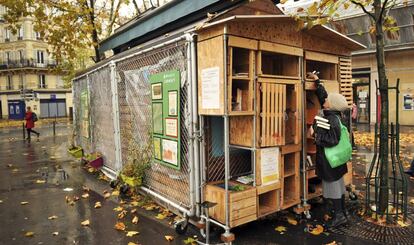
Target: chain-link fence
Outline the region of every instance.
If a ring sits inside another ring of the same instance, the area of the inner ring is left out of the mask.
[[[103,156],[105,165],[112,170],[116,171],[115,148],[114,129],[113,116],[114,118],[112,99],[113,94],[111,88],[111,71],[109,65],[89,75],[90,99],[90,128],[92,129],[90,133],[91,137],[91,144],[93,152],[100,152]]]
[[[83,94],[88,94],[88,78],[89,77],[85,76],[78,79],[73,82],[73,89],[74,95],[73,93],[74,115],[74,133],[73,131],[74,142],[76,145],[82,147],[86,153],[87,152],[92,150],[91,146],[90,137],[83,137],[81,129],[82,129],[82,125],[84,114],[81,104],[82,98],[81,98]]]
[[[181,156],[180,171],[154,162],[145,175],[144,183],[147,187],[181,205],[189,207],[191,201],[189,192],[190,188],[189,143],[189,135],[188,130],[191,117],[189,109],[189,103],[187,73],[187,51],[188,45],[184,41],[179,43],[175,43],[116,63],[118,79],[118,86],[120,117],[121,144],[123,164],[133,162],[142,158],[143,150],[148,149],[148,144],[152,144],[151,135],[152,126],[151,97],[151,92],[150,75],[162,72],[174,70],[179,70],[181,82],[180,101],[181,122],[180,129],[181,133],[180,137],[181,145],[180,154]]]

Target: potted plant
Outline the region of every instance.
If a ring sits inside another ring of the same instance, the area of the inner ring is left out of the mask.
[[[77,158],[81,158],[83,154],[83,149],[81,147],[77,146],[71,145],[68,150],[68,153],[74,157]]]
[[[98,152],[93,152],[95,153],[87,154],[82,158],[82,161],[86,164],[90,164],[88,165],[96,169],[102,167],[103,165],[103,159],[102,155]]]

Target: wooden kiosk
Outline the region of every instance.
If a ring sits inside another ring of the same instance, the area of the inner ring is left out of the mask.
[[[316,176],[314,168],[316,148],[312,139],[306,137],[306,131],[320,109],[314,90],[313,83],[306,81],[304,75],[308,71],[320,70],[320,78],[329,92],[341,92],[346,96],[350,105],[352,100],[351,67],[350,52],[362,48],[362,46],[348,38],[323,26],[317,26],[307,31],[299,31],[295,22],[291,17],[279,15],[260,15],[261,11],[253,11],[255,15],[237,15],[237,9],[229,13],[204,25],[196,31],[198,36],[198,108],[204,133],[203,165],[201,169],[205,171],[202,185],[202,199],[217,204],[208,211],[213,223],[222,224],[227,233],[231,228],[256,220],[261,217],[295,206],[302,207],[306,200],[321,195],[321,185]],[[248,184],[239,183],[236,178],[250,174],[252,182]],[[349,164],[348,173],[352,177],[352,168]]]

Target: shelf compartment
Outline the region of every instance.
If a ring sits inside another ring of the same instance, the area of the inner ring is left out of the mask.
[[[231,116],[233,117],[229,117],[229,126],[230,132],[229,138],[230,144],[235,145],[250,147],[254,146],[253,145],[253,116]]]
[[[337,75],[337,64],[333,63],[329,63],[320,61],[310,60],[306,60],[306,72],[307,72],[319,71],[320,72],[318,76],[320,80],[337,80],[338,76]]]
[[[283,186],[282,191],[283,189],[282,202],[282,208],[285,209],[298,204],[300,203],[300,191],[299,193],[300,187],[300,183],[298,174],[297,175],[291,176],[284,178],[283,182]]]
[[[231,102],[229,106],[230,106],[229,111],[232,112],[243,112],[252,111],[253,97],[253,90],[252,83],[248,80],[243,80],[233,79],[231,80],[231,84],[229,87],[229,93],[231,88],[230,102]]]
[[[248,49],[236,47],[230,47],[231,61],[232,66],[231,67],[231,75],[237,77],[237,76],[250,77],[251,67],[253,65],[251,61],[251,51]]]
[[[283,176],[284,178],[295,175],[299,175],[299,170],[300,156],[300,152],[292,152],[294,153],[290,153],[282,155],[283,167]]]
[[[280,190],[272,190],[265,193],[259,194],[257,200],[258,198],[258,217],[262,217],[271,214],[280,210]]]
[[[251,186],[247,185],[234,181],[229,181],[229,199],[230,227],[235,227],[249,222],[257,219],[257,199],[256,188]],[[224,181],[209,182],[205,187],[205,200],[211,202],[218,204],[214,207],[209,209],[209,216],[214,219],[224,224],[225,222],[225,199],[226,193],[224,187]],[[231,191],[236,185],[241,186],[246,189],[242,191]]]
[[[258,55],[260,60],[259,62],[260,66],[258,72],[259,75],[269,75],[282,76],[299,77],[299,57],[291,55],[273,52],[265,51],[259,51]]]

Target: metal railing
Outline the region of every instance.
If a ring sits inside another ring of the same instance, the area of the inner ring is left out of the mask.
[[[54,60],[46,60],[43,62],[37,62],[36,60],[32,59],[21,59],[17,60],[10,60],[0,63],[0,70],[10,69],[21,68],[54,68],[58,65],[57,64]]]

